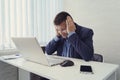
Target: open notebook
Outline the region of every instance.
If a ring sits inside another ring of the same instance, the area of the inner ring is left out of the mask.
[[[62,59],[58,58],[50,57],[48,55],[44,54],[44,53],[37,40],[35,37],[13,37],[12,39],[17,48],[25,59],[33,62],[39,63],[43,65],[51,66],[59,64],[65,60],[61,58]]]

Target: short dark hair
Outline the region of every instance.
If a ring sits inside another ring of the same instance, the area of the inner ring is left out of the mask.
[[[68,18],[66,17],[69,16],[72,18],[70,14],[64,11],[63,11],[59,13],[58,13],[55,18],[54,21],[55,26],[56,25],[59,25]]]

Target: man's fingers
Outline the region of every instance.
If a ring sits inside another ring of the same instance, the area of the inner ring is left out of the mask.
[[[68,28],[69,25],[68,20],[66,20],[66,25]]]
[[[69,16],[67,16],[67,18],[68,22],[69,22],[73,21],[71,17]]]
[[[67,16],[67,21],[66,19],[67,26],[69,26],[71,22],[71,20],[70,16]]]
[[[67,16],[67,19],[68,25],[72,25],[73,23],[73,21],[71,17],[69,16]]]

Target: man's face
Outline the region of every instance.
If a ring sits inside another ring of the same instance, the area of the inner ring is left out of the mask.
[[[67,28],[65,20],[64,22],[63,22],[59,25],[56,26],[56,28],[59,34],[64,38],[66,38],[68,34],[67,32]]]

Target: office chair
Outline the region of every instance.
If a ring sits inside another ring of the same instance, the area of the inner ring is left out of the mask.
[[[93,56],[92,61],[103,62],[103,56],[100,54],[95,53]]]
[[[41,46],[42,49],[45,54],[45,46]]]

